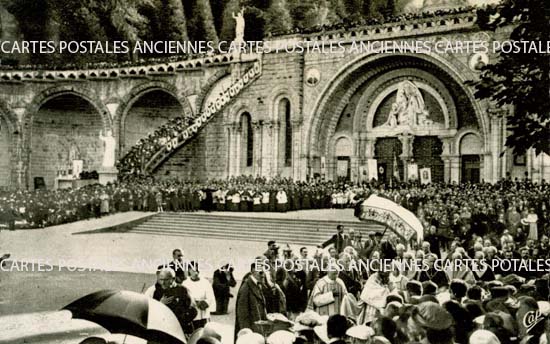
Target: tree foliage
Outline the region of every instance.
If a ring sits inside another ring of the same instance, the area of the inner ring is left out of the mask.
[[[298,28],[302,29],[348,21],[359,21],[379,14],[381,8],[386,9],[393,0],[85,0],[0,0],[1,5],[16,18],[21,33],[26,40],[38,40],[105,41],[122,40],[133,42],[141,40],[218,41],[218,39],[228,41],[234,39],[235,21],[231,15],[244,7],[246,23],[245,30],[245,40],[260,40],[268,33],[279,33]],[[34,56],[33,62],[44,62],[45,55]],[[99,56],[100,59],[113,60],[113,56]],[[55,56],[59,63],[64,63],[63,56]],[[132,56],[116,56],[114,60],[122,58],[127,59]]]
[[[498,106],[511,106],[513,111],[507,117],[507,122],[510,133],[505,144],[518,154],[523,154],[528,148],[534,148],[537,153],[544,152],[550,155],[550,54],[540,50],[530,52],[522,46],[518,52],[509,52],[501,51],[497,62],[483,67],[479,82],[475,83],[476,89],[475,96],[481,99],[488,99]],[[478,11],[478,23],[482,29],[494,30],[512,28],[509,39],[517,42],[524,41],[542,43],[542,47],[547,47],[547,43],[550,39],[550,5],[547,0],[507,0],[499,8],[489,8]]]

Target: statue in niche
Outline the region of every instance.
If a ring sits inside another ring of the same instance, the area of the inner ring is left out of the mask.
[[[396,99],[392,105],[391,110],[385,125],[390,127],[403,126],[428,126],[433,124],[433,121],[428,119],[429,114],[425,107],[424,100],[420,91],[416,85],[412,81],[405,80],[400,83],[398,87]]]
[[[103,158],[102,167],[110,168],[114,167],[115,161],[115,147],[116,143],[111,130],[107,130],[105,135],[103,135],[103,131],[100,132],[100,138],[104,143],[104,153]]]
[[[77,146],[73,141],[70,145],[68,155],[68,163],[71,164],[73,160],[77,160],[78,159],[80,155],[79,150]]]

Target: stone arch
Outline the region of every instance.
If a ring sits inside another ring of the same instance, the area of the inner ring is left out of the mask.
[[[104,130],[113,130],[113,123],[108,109],[94,90],[90,88],[78,86],[64,85],[49,88],[36,95],[26,109],[22,122],[24,126],[32,125],[32,121],[34,116],[46,102],[56,97],[64,95],[73,95],[82,98],[92,105],[98,112],[102,119]]]
[[[190,103],[186,96],[180,96],[177,89],[174,85],[160,81],[152,81],[150,82],[143,83],[135,87],[123,98],[117,111],[116,120],[117,118],[117,129],[119,140],[119,148],[122,153],[123,149],[123,145],[126,140],[125,134],[126,120],[129,113],[135,103],[148,93],[156,91],[161,91],[174,98],[181,106],[183,111],[182,115],[192,117],[194,113]]]
[[[458,122],[456,108],[450,92],[445,87],[442,82],[434,77],[430,73],[420,70],[414,70],[416,76],[412,76],[413,69],[406,68],[387,73],[374,80],[367,88],[367,92],[362,95],[357,107],[357,112],[361,108],[368,108],[369,110],[366,116],[362,116],[361,114],[356,112],[354,119],[354,126],[357,128],[365,128],[372,131],[374,118],[379,105],[384,100],[386,96],[397,90],[398,82],[407,79],[412,79],[422,89],[435,98],[442,109],[445,120],[445,128],[457,128]]]
[[[229,108],[226,115],[226,122],[239,124],[240,118],[240,117],[243,112],[247,112],[251,114],[252,115],[253,113],[252,108],[249,103],[245,100],[237,99]]]
[[[218,71],[207,80],[206,84],[202,87],[198,96],[195,102],[196,107],[198,113],[202,112],[205,100],[209,93],[216,83],[222,79],[230,74],[227,68]]]
[[[307,130],[308,146],[308,155],[315,154],[324,154],[315,143],[320,142],[319,137],[321,133],[321,127],[331,130],[337,123],[339,115],[344,105],[356,91],[359,86],[371,77],[375,73],[364,73],[372,75],[363,75],[355,80],[343,95],[339,96],[340,102],[334,111],[326,111],[326,108],[330,106],[332,95],[336,94],[339,88],[348,83],[355,73],[368,65],[386,59],[404,56],[410,59],[401,63],[396,63],[404,68],[409,67],[408,63],[413,60],[435,67],[445,72],[447,76],[453,80],[468,99],[473,109],[483,135],[485,145],[488,145],[487,137],[488,127],[487,120],[483,114],[479,102],[476,102],[470,88],[463,86],[467,76],[458,74],[458,68],[443,57],[431,52],[416,53],[405,53],[398,55],[389,56],[380,54],[373,54],[365,56],[360,56],[341,67],[331,80],[327,81],[326,85],[319,94],[319,100],[315,105],[310,115]]]
[[[332,138],[331,139],[331,147],[328,153],[328,159],[326,160],[328,176],[330,178],[335,178],[339,176],[339,169],[340,159],[344,158],[343,162],[347,167],[348,172],[351,172],[351,160],[354,155],[355,151],[355,146],[353,138],[347,134],[341,133]],[[346,177],[349,175],[346,171]]]
[[[57,174],[60,170],[67,171],[72,169],[72,160],[83,160],[84,164],[83,169],[89,171],[96,170],[101,167],[101,160],[103,153],[103,147],[99,136],[101,131],[112,130],[112,122],[107,109],[100,100],[94,97],[95,93],[83,94],[83,89],[76,89],[72,87],[61,86],[45,90],[32,100],[24,116],[25,132],[23,145],[25,154],[26,182],[28,187],[32,177],[43,177],[44,185],[49,188],[54,187]]]
[[[345,156],[353,156],[355,151],[355,146],[352,137],[346,134],[339,134],[334,137],[331,141],[332,142],[331,146],[333,147],[330,151],[331,154],[330,157]],[[349,154],[338,154],[337,150],[339,142],[343,142],[344,140],[348,142],[350,146],[349,149]]]
[[[483,138],[479,132],[479,131],[473,128],[466,128],[461,130],[457,133],[457,134],[455,138],[455,142],[454,146],[456,150],[455,154],[458,155],[462,155],[462,147],[463,139],[468,136],[472,135],[476,137],[480,140],[481,146],[481,150],[478,154],[482,155],[485,152],[485,148],[483,144]]]
[[[20,174],[18,172],[19,159],[22,159],[22,156],[18,156],[21,135],[20,126],[16,116],[7,106],[3,101],[0,101],[0,188],[11,188],[20,186],[24,181],[19,179],[24,176]]]
[[[299,97],[286,86],[279,86],[274,89],[270,94],[269,99],[270,109],[269,118],[273,121],[279,121],[278,114],[278,109],[280,101],[284,98],[286,98],[289,100],[292,111],[293,112],[298,115],[299,113],[298,109],[299,103]]]

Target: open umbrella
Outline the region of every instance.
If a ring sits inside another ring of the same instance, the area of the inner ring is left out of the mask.
[[[118,333],[131,335],[152,341],[163,343],[185,344],[186,340],[179,321],[170,309],[163,304],[142,294],[130,291],[102,290],[83,297],[62,308],[72,312],[73,317],[87,320],[97,323],[112,333]]]
[[[368,199],[362,202],[358,216],[359,219],[377,222],[386,225],[392,231],[400,237],[408,242],[412,237],[416,238],[417,242],[422,242],[424,233],[422,224],[418,218],[410,211],[399,205],[387,199],[372,194]]]

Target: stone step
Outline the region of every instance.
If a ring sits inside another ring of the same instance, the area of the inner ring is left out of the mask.
[[[305,226],[271,225],[265,225],[257,224],[252,222],[228,224],[224,223],[200,222],[163,222],[149,221],[133,228],[171,228],[179,230],[183,230],[202,229],[206,230],[218,228],[222,230],[243,232],[243,229],[247,229],[248,233],[253,234],[251,233],[271,232],[284,234],[285,233],[294,233],[302,235],[306,235],[309,233],[317,233],[325,235],[329,234],[331,235],[335,233],[335,228],[331,227]],[[382,227],[374,226],[356,228],[356,232],[360,231],[362,234],[368,232],[375,232],[383,229]]]
[[[196,237],[207,238],[226,239],[248,241],[265,242],[269,240],[275,240],[282,244],[290,243],[288,244],[315,246],[330,238],[326,236],[321,236],[313,238],[307,238],[299,236],[292,236],[290,237],[266,233],[262,235],[255,235],[253,236],[247,233],[240,234],[234,233],[202,232],[204,231],[175,231],[152,229],[137,229],[132,231],[132,233],[154,235],[160,235],[180,237]]]
[[[260,218],[241,216],[228,216],[181,213],[162,213],[131,229],[131,233],[155,235],[183,236],[238,240],[263,242],[269,240],[275,240],[284,243],[316,246],[334,235],[337,224],[341,224],[360,232],[365,236],[370,233],[383,231],[384,227],[375,223],[342,221],[325,221],[297,219]]]

